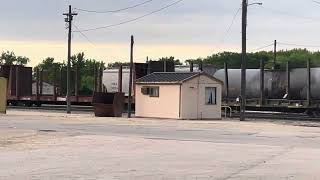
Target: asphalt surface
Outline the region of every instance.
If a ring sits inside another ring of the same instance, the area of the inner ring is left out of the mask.
[[[96,118],[90,113],[68,115],[58,112],[39,111],[35,112],[16,110],[9,110],[8,115],[0,116],[0,128],[1,132],[0,147],[0,179],[318,179],[320,175],[320,130],[318,122],[292,121],[261,121],[239,122],[235,120],[209,121],[184,121],[152,119]]]

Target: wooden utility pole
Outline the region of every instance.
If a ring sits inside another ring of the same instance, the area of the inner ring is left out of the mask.
[[[246,100],[246,67],[247,64],[246,57],[247,59],[246,50],[247,43],[246,45],[247,33],[247,12],[248,4],[247,0],[243,0],[242,5],[242,47],[241,66],[241,79],[240,104],[240,121],[244,121],[245,119]]]
[[[132,98],[132,94],[133,78],[133,52],[134,40],[134,36],[131,36],[131,40],[130,57],[130,72],[129,83],[129,87],[128,104],[128,118],[131,118],[131,112]]]
[[[277,56],[276,58],[277,54],[277,40],[275,40],[274,43],[274,55],[273,60],[272,71],[271,86],[272,90],[274,88],[276,88],[276,60]],[[271,91],[271,96],[274,97],[274,93],[275,92]]]
[[[71,93],[71,57],[71,48],[72,30],[72,25],[73,17],[79,14],[75,13],[72,13],[72,8],[70,4],[69,6],[69,12],[62,15],[66,16],[65,21],[66,22],[68,23],[68,54],[67,71],[67,94],[66,98],[67,104],[67,113],[70,114],[71,112],[71,97],[70,99]]]
[[[277,52],[277,40],[275,40],[274,43],[274,52],[273,65],[273,70],[277,69],[276,68],[276,64]]]

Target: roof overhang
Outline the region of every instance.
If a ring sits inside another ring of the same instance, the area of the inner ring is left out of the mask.
[[[181,82],[137,82],[134,84],[141,85],[180,85],[183,83]]]

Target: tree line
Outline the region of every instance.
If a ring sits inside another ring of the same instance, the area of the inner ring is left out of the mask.
[[[78,71],[78,75],[80,78],[78,79],[79,93],[83,95],[86,94],[91,94],[94,87],[95,76],[99,70],[100,68],[105,69],[105,64],[103,61],[99,61],[95,59],[90,59],[86,58],[84,52],[71,56],[71,79],[72,89],[74,89],[75,76],[75,72]],[[55,59],[51,57],[47,57],[41,62],[36,66],[34,68],[34,74],[35,76],[37,71],[42,71],[44,77],[44,81],[52,84],[58,81],[62,81],[62,89],[66,90],[67,64],[65,61],[61,62],[55,62]],[[96,70],[96,74],[95,73]]]
[[[106,65],[105,62],[94,59],[86,58],[84,53],[79,53],[72,56],[71,63],[72,71],[75,71],[78,66],[81,79],[79,80],[80,88],[80,92],[88,93],[93,89],[94,75],[94,69],[98,67],[107,68],[118,68],[120,65],[129,66],[130,63],[125,61],[117,61]],[[237,69],[241,67],[241,53],[233,52],[221,52],[202,58],[184,60],[184,62],[172,56],[168,57],[164,57],[152,61],[172,61],[177,65],[190,64],[191,62],[195,64],[210,64],[214,65],[218,68],[223,68],[225,63],[227,63],[229,68]],[[292,68],[302,68],[306,67],[306,61],[310,58],[313,67],[318,67],[320,64],[320,51],[313,52],[306,49],[293,49],[291,50],[282,50],[277,52],[276,57],[276,69],[285,69],[287,62],[290,61]],[[66,74],[67,65],[65,61],[61,62],[56,61],[53,57],[47,57],[34,68],[34,71],[43,70],[47,78],[43,79],[49,83],[53,83],[56,77],[61,79],[61,77],[57,76],[57,71],[63,72]],[[274,53],[271,51],[259,51],[261,52],[247,53],[247,67],[250,69],[255,69],[260,67],[260,61],[263,60],[266,62],[266,68],[272,68],[273,64]],[[26,65],[31,60],[24,56],[18,56],[13,52],[7,51],[1,53],[0,60],[0,65]]]
[[[228,63],[229,68],[241,68],[241,53],[235,52],[220,52],[203,58],[191,59],[185,60],[184,62],[172,56],[168,57],[163,57],[152,61],[173,61],[177,65],[189,64],[192,62],[195,64],[203,63],[204,64],[211,64],[216,66],[219,68],[224,68],[224,63]],[[288,61],[292,62],[291,63],[292,67],[297,68],[301,67],[306,67],[306,60],[311,59],[312,66],[316,67],[320,65],[320,51],[313,52],[306,49],[293,49],[291,50],[282,50],[277,52],[276,57],[276,67],[279,69],[284,69]],[[248,68],[259,68],[261,59],[265,60],[266,64],[266,68],[272,68],[274,55],[273,51],[261,51],[259,52],[251,53],[247,53],[247,60]],[[73,68],[77,65],[80,66],[82,70],[87,71],[95,65],[103,63],[104,67],[106,65],[101,61],[97,61],[99,60],[85,58],[84,53],[79,53],[71,57],[72,59],[71,63]],[[14,52],[7,51],[2,53],[0,59],[0,65],[26,65],[30,61],[29,58],[22,56],[16,56]],[[64,62],[61,63],[57,62],[56,63],[54,58],[48,57],[36,66],[36,68],[46,69],[55,68],[57,69],[66,68],[66,63]],[[106,68],[116,68],[120,66],[120,65],[129,66],[130,63],[126,61],[117,61],[112,63],[107,64]]]
[[[2,52],[0,58],[0,65],[26,65],[29,61],[30,63],[30,59],[26,57],[22,56],[16,56],[14,52],[6,51],[7,52]]]
[[[293,49],[291,50],[281,50],[276,53],[276,69],[285,69],[288,61],[289,61],[292,68],[305,68],[307,60],[310,59],[313,67],[316,67],[320,65],[320,51],[313,52],[306,49]],[[205,58],[192,59],[186,60],[186,63],[189,64],[192,62],[196,64],[202,63],[205,64],[212,64],[219,68],[223,68],[225,63],[227,63],[229,68],[237,69],[241,68],[241,53],[233,52],[222,52],[220,53],[214,54]],[[271,69],[273,65],[274,53],[273,51],[261,51],[259,52],[251,53],[247,53],[247,68],[252,69],[256,69],[260,67],[260,60],[264,60],[266,64],[265,67]]]
[[[306,49],[293,49],[291,50],[281,50],[276,53],[276,69],[285,69],[288,61],[289,61],[292,68],[305,68],[307,60],[310,59],[312,67],[316,67],[320,66],[320,51],[313,52]],[[184,62],[171,56],[172,57],[165,57],[155,60],[158,61],[174,61],[176,65],[182,65],[184,64],[189,65],[190,63],[197,64],[205,64],[214,65],[218,68],[224,68],[224,64],[227,63],[229,68],[236,69],[241,68],[241,53],[235,52],[229,52],[225,51],[227,52],[222,52],[211,55],[204,58],[188,59],[184,61]],[[261,51],[259,52],[252,52],[247,53],[247,68],[252,69],[256,69],[260,68],[260,64],[261,60],[265,60],[265,68],[271,69],[273,65],[274,53],[273,51]],[[119,65],[129,66],[130,62],[116,62],[108,64],[108,68],[115,68],[121,66]]]

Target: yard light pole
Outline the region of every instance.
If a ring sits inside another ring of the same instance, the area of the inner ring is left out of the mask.
[[[247,56],[246,52],[247,44],[246,42],[247,38],[247,12],[248,6],[255,5],[262,5],[262,3],[252,3],[248,4],[248,0],[243,0],[242,5],[242,46],[241,65],[241,81],[240,100],[240,121],[245,121],[246,97],[246,76],[247,60]]]

